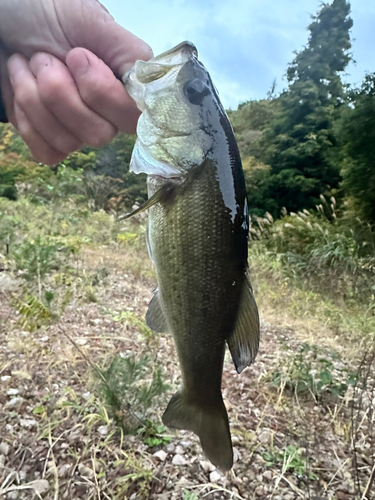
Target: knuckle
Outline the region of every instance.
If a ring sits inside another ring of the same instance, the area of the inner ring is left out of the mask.
[[[15,101],[22,110],[26,110],[31,108],[37,101],[36,96],[32,90],[29,87],[25,86],[23,88],[19,87],[15,90]]]
[[[32,155],[37,162],[46,164],[47,165],[53,165],[63,160],[66,156],[68,155],[64,153],[56,150],[52,147],[44,142],[43,140],[39,140],[33,137],[27,141],[25,140],[26,143],[29,148]]]
[[[43,102],[49,107],[53,106],[61,96],[61,84],[59,80],[55,78],[50,78],[45,81],[41,87],[40,92],[40,96]]]
[[[79,85],[79,92],[82,99],[89,107],[95,110],[103,108],[103,103],[107,102],[110,95],[113,100],[113,96],[117,96],[124,91],[122,84],[112,74],[113,78],[97,74],[93,75],[84,82]]]
[[[116,135],[117,131],[114,127],[108,124],[108,126],[103,127],[99,130],[95,130],[90,133],[87,138],[86,143],[90,146],[95,148],[99,148],[103,147],[109,143]]]
[[[80,93],[83,100],[89,105],[94,104],[102,99],[107,93],[111,91],[112,85],[107,82],[103,82],[102,79],[90,79],[89,85],[80,85]]]
[[[67,155],[75,151],[80,148],[82,144],[78,139],[70,138],[57,137],[54,142],[53,147],[58,151]]]
[[[22,139],[27,145],[30,148],[32,144],[33,140],[33,131],[28,121],[24,120],[17,120],[17,129],[19,134]]]
[[[68,155],[56,151],[51,148],[51,149],[46,150],[42,151],[34,151],[36,152],[31,151],[34,157],[38,162],[43,163],[47,165],[54,165],[58,163],[64,159]]]

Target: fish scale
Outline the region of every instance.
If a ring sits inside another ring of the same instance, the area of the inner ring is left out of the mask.
[[[241,286],[232,287],[232,282],[243,282],[245,262],[239,265],[230,258],[234,248],[238,243],[229,214],[223,217],[226,210],[216,172],[217,169],[212,161],[211,166],[201,167],[201,175],[188,186],[182,195],[176,198],[173,204],[165,208],[158,203],[149,209],[149,235],[154,262],[157,273],[161,305],[171,332],[176,332],[174,336],[181,365],[183,369],[184,384],[189,390],[189,399],[199,400],[206,404],[221,398],[221,374],[226,339],[231,332],[239,303],[241,291]],[[159,179],[149,193],[149,197],[161,187],[164,181]],[[175,294],[178,289],[180,298]]]

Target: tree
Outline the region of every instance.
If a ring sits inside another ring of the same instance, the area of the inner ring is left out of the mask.
[[[64,165],[75,170],[83,169],[83,184],[85,196],[92,201],[94,209],[130,210],[135,202],[142,203],[147,199],[146,174],[135,174],[128,171],[132,152],[135,142],[135,136],[118,134],[110,144],[98,150],[85,146],[81,151],[73,153],[64,161]]]
[[[37,163],[33,160],[27,147],[20,137],[15,129],[8,124],[0,124],[0,196],[9,198],[13,200],[17,198],[17,188],[23,195],[29,195],[34,202],[39,202],[66,197],[72,195],[77,200],[83,197],[87,198],[91,206],[96,209],[121,210],[130,210],[135,202],[141,203],[147,199],[146,174],[137,175],[129,172],[129,164],[136,137],[123,134],[118,134],[109,145],[99,150],[89,147],[85,147],[71,154],[62,162],[52,167]]]
[[[5,154],[2,152],[0,152],[0,197],[4,197],[13,200],[17,200],[17,195],[16,182],[19,176],[25,172],[25,166],[21,158],[15,153],[11,153]]]
[[[269,192],[279,210],[284,206],[289,210],[296,211],[300,209],[314,207],[319,201],[320,194],[331,195],[338,187],[341,179],[339,165],[335,152],[337,142],[334,131],[334,124],[340,109],[344,104],[344,92],[340,77],[351,58],[349,51],[351,47],[349,30],[352,26],[352,21],[349,16],[350,6],[346,0],[333,0],[332,4],[324,4],[309,26],[310,34],[307,47],[299,52],[287,70],[288,89],[278,97],[279,104],[274,118],[264,132],[262,139],[263,152],[260,159],[271,166],[269,181]]]
[[[308,27],[310,34],[307,47],[303,51],[299,52],[287,70],[287,78],[290,83],[301,82],[313,82],[319,89],[322,102],[329,103],[333,101],[340,102],[343,96],[342,83],[339,74],[343,72],[351,59],[349,51],[351,47],[349,31],[354,23],[349,16],[350,10],[350,4],[345,0],[335,0],[330,4],[324,4],[317,16],[313,17],[313,21]]]
[[[345,155],[344,163],[342,186],[346,194],[350,196],[351,205],[360,216],[373,224],[375,223],[375,72],[366,76],[360,89],[354,90],[350,95],[352,106],[347,109],[343,119],[343,123],[341,131]]]
[[[275,115],[278,103],[277,99],[273,99],[273,94],[269,91],[269,98],[258,100],[250,100],[240,104],[237,110],[228,110],[228,116],[233,127],[240,151],[241,155],[259,157],[260,153],[260,140],[262,135],[262,131],[270,124]]]
[[[272,213],[276,212],[278,207],[272,199],[270,193],[270,184],[269,180],[270,176],[270,167],[262,163],[253,156],[242,157],[242,163],[245,180],[250,214],[262,217],[265,211]],[[257,207],[262,207],[261,209]]]

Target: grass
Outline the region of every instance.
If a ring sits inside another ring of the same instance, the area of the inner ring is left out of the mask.
[[[282,263],[281,259],[269,252],[262,242],[250,242],[250,261],[252,281],[256,291],[258,304],[264,319],[273,323],[277,322],[286,326],[295,325],[297,330],[304,331],[304,337],[312,343],[317,339],[317,331],[321,332],[318,342],[333,347],[332,342],[337,345],[336,336],[346,340],[339,344],[345,348],[345,342],[348,341],[348,351],[353,342],[363,347],[372,342],[375,337],[374,299],[370,295],[370,300],[365,304],[359,296],[356,301],[352,300],[348,301],[344,298],[339,299],[324,290],[320,292],[311,288],[307,279],[299,275],[291,275],[289,267]]]
[[[275,449],[273,447],[263,455],[267,467],[278,466],[282,465],[283,472],[287,472],[289,470],[294,470],[299,477],[304,475],[313,480],[318,479],[315,473],[311,471],[311,467],[308,463],[308,461],[304,455],[305,455],[306,450],[302,448],[297,448],[293,445],[289,445],[282,450]]]
[[[116,421],[125,432],[140,431],[150,439],[154,433],[155,437],[162,432],[147,418],[154,403],[170,388],[163,379],[161,367],[151,365],[150,358],[146,355],[136,357],[135,355],[121,353],[113,359],[108,367],[100,370],[100,376],[97,380],[98,387],[107,407],[113,415]]]
[[[278,366],[268,374],[271,386],[276,388],[282,393],[286,388],[297,397],[312,397],[314,401],[318,401],[344,397],[349,388],[354,386],[357,380],[357,376],[356,372],[350,370],[343,365],[341,357],[337,353],[320,348],[316,345],[311,345],[306,342],[299,345],[296,350],[289,347],[286,342],[280,342],[282,343]]]
[[[84,494],[81,483],[81,494],[90,499],[96,490],[98,496],[110,493],[110,498],[123,498],[137,491],[139,498],[148,498],[151,486],[155,479],[150,460],[150,454],[143,451],[142,443],[155,447],[168,441],[163,429],[148,419],[143,419],[141,410],[146,412],[152,403],[153,416],[157,405],[157,393],[164,393],[164,387],[161,383],[160,373],[151,377],[151,384],[142,379],[147,367],[145,359],[131,363],[131,373],[138,372],[138,376],[124,381],[130,384],[125,389],[132,396],[132,403],[127,412],[137,412],[137,424],[131,435],[126,435],[115,412],[113,403],[108,396],[108,387],[103,390],[97,390],[98,384],[87,369],[91,368],[80,355],[71,357],[69,350],[62,350],[58,360],[50,350],[53,345],[62,345],[58,330],[52,326],[48,330],[49,341],[41,352],[39,342],[40,330],[33,330],[27,337],[21,363],[31,386],[30,402],[32,406],[32,415],[36,422],[36,429],[31,429],[34,452],[43,457],[44,470],[40,478],[50,481],[53,477],[54,495],[71,491],[71,496],[75,497],[82,478],[86,486]],[[44,393],[34,393],[33,387],[38,387],[36,382],[38,377],[43,379]],[[96,352],[94,344],[90,351],[92,358],[99,362],[101,358],[100,349]],[[9,489],[17,486],[16,477],[5,485],[7,491],[14,491]],[[108,386],[112,385],[112,393],[117,390],[121,392],[112,379],[106,378]],[[11,366],[15,375],[18,362],[13,359]],[[17,410],[8,416],[12,422],[17,416]],[[61,471],[61,467],[67,467],[66,477]],[[75,471],[79,471],[79,476],[75,476]],[[127,375],[131,376],[128,369]],[[107,375],[108,371],[102,371]],[[128,439],[134,437],[134,441]]]
[[[75,497],[80,487],[82,496],[89,498],[95,491],[99,497],[109,490],[112,499],[128,497],[137,490],[137,498],[148,498],[151,485],[155,480],[148,453],[144,453],[142,446],[155,447],[166,444],[170,439],[158,422],[159,418],[155,411],[157,401],[167,390],[162,371],[146,354],[147,347],[156,345],[139,313],[119,310],[109,321],[126,327],[132,334],[138,329],[137,356],[117,354],[112,361],[108,361],[107,349],[101,350],[102,344],[110,343],[123,344],[112,334],[88,351],[85,344],[94,342],[75,335],[64,324],[64,318],[72,317],[72,311],[101,306],[103,289],[112,273],[127,273],[130,291],[138,280],[149,280],[152,274],[144,244],[144,226],[130,222],[118,223],[114,217],[103,212],[91,212],[69,202],[39,206],[22,198],[15,203],[0,199],[0,258],[9,273],[24,285],[6,295],[12,316],[12,331],[8,335],[8,345],[25,359],[22,370],[27,371],[30,380],[44,379],[45,389],[34,401],[31,413],[37,424],[36,446],[43,450],[48,446],[42,478],[53,479],[55,497],[59,496],[61,491]],[[63,452],[66,456],[69,474],[65,479],[56,462]],[[6,482],[0,492],[13,491],[18,488],[15,475]],[[18,363],[16,358],[4,365],[4,370],[12,369],[15,374]],[[135,446],[127,445],[126,431],[135,437]],[[61,341],[62,331],[68,332],[73,344],[69,347],[69,340]],[[77,484],[74,473],[78,468],[84,484]],[[55,347],[61,354],[57,357],[52,353]],[[16,418],[16,412],[10,414],[9,419]],[[96,360],[86,365],[89,358]],[[28,485],[32,490],[31,476]],[[102,378],[94,377],[99,372]]]

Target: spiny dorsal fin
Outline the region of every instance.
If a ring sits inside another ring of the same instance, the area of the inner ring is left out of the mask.
[[[157,288],[154,293],[154,296],[150,302],[148,308],[146,315],[146,323],[149,328],[154,331],[158,333],[164,333],[168,332],[168,328],[162,308],[160,303],[159,292]]]
[[[243,369],[251,364],[254,360],[258,351],[259,345],[259,318],[257,306],[253,294],[250,282],[247,276],[243,286],[243,290],[235,327],[233,331],[227,340],[227,343],[231,353],[237,372],[241,373]]]

